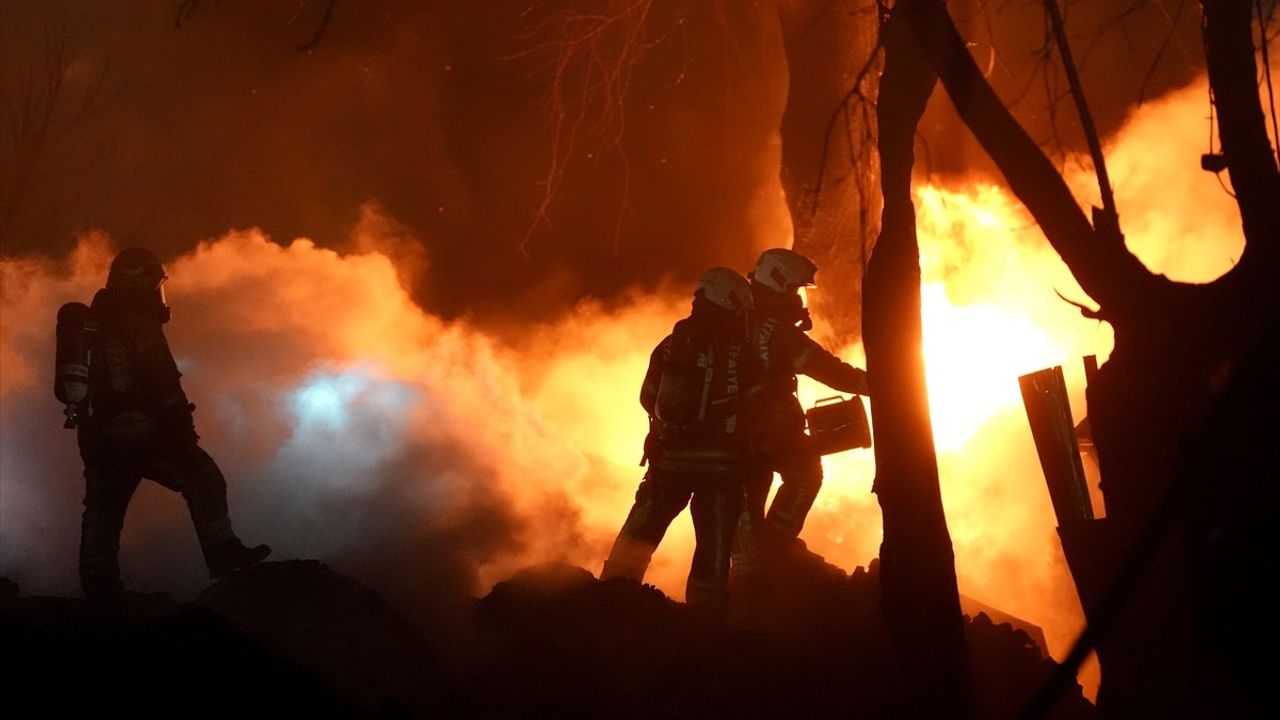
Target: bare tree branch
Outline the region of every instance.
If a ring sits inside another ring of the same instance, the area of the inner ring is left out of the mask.
[[[621,144],[625,131],[626,100],[634,68],[648,50],[670,37],[683,22],[683,12],[669,30],[655,38],[650,36],[649,23],[654,0],[606,0],[602,9],[592,12],[570,9],[558,11],[536,26],[528,35],[550,37],[511,57],[547,56],[551,77],[547,97],[548,114],[552,124],[552,140],[547,170],[544,177],[542,197],[533,219],[518,247],[525,253],[537,229],[550,223],[550,209],[562,183],[569,163],[577,151],[580,142],[590,141],[597,152],[609,149],[621,154]],[[620,220],[615,229],[615,246],[618,241],[621,227]],[[622,215],[629,202],[624,195]]]
[[[321,20],[312,37],[309,41],[298,46],[297,50],[301,52],[309,52],[319,45],[321,39],[328,28],[332,19],[337,0],[328,0],[325,7]]]
[[[1099,137],[1086,101],[1083,89],[1072,55],[1056,0],[1043,0],[1059,51],[1077,109],[1097,175],[1104,211],[1114,223],[1118,215]],[[1118,233],[1118,223],[1113,231]]]

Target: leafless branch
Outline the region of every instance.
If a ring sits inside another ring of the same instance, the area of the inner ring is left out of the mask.
[[[330,26],[338,0],[326,0],[320,20],[309,40],[297,46],[298,52],[311,52],[317,47]],[[193,17],[199,5],[200,0],[179,0],[175,12],[174,24],[176,28],[180,28]],[[294,15],[295,19],[306,4],[308,0],[301,0],[298,10]]]
[[[198,6],[200,0],[180,0],[175,11],[175,18],[174,23],[176,28],[181,28],[184,22],[191,18]]]
[[[1104,210],[1112,219],[1117,215],[1113,193],[1107,171],[1099,137],[1093,121],[1075,65],[1065,31],[1063,20],[1058,8],[1056,0],[1044,0],[1044,6],[1058,46],[1063,68],[1067,77],[1071,93],[1076,105],[1079,119],[1084,131],[1097,176]]]
[[[621,146],[625,131],[626,102],[634,68],[648,51],[683,29],[687,7],[680,8],[672,25],[655,35],[650,27],[654,0],[603,0],[603,6],[592,12],[574,9],[559,10],[532,28],[527,37],[546,38],[510,57],[544,56],[551,76],[546,101],[552,132],[550,156],[543,182],[543,194],[530,226],[518,246],[525,253],[538,227],[550,224],[550,208],[559,190],[569,164],[582,142],[590,142],[597,152],[609,149],[621,156],[625,175],[628,165]],[[615,233],[615,249],[620,237],[622,217],[630,206],[624,194]],[[624,178],[624,192],[630,180]]]
[[[813,199],[820,197],[826,178],[832,138],[839,123],[844,124],[851,151],[862,146],[853,136],[850,122],[851,112],[851,103],[857,102],[864,119],[863,127],[868,129],[866,138],[873,138],[875,123],[871,122],[870,109],[875,107],[874,101],[867,97],[863,91],[863,84],[871,70],[876,67],[884,47],[882,35],[878,30],[876,44],[859,70],[846,93],[833,111],[824,134],[823,145],[819,158],[819,174],[811,192]],[[879,20],[882,25],[887,13],[880,4]],[[860,158],[855,154],[850,157],[851,162],[855,163]]]
[[[65,30],[60,31],[54,36],[46,29],[44,36],[44,66],[39,78],[29,66],[20,69],[16,98],[4,97],[6,123],[8,127],[12,158],[5,160],[7,192],[0,203],[0,227],[5,234],[15,219],[24,199],[34,188],[41,160],[45,150],[66,77]]]
[[[301,52],[310,52],[317,46],[330,24],[332,19],[337,0],[328,0],[325,7],[321,20],[312,37],[309,41],[298,46],[297,50]]]
[[[1100,320],[1104,319],[1100,309],[1092,308],[1080,302],[1072,300],[1068,298],[1055,288],[1054,292],[1061,300],[1077,308],[1084,317],[1091,319]]]

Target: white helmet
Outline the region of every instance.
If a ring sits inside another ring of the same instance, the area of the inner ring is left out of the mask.
[[[751,309],[754,305],[750,286],[743,276],[731,269],[724,267],[713,267],[704,274],[697,288],[706,299],[716,305],[736,313]]]
[[[763,251],[752,274],[752,281],[780,293],[790,293],[801,287],[813,285],[817,266],[805,256],[792,250],[783,248],[775,248]]]

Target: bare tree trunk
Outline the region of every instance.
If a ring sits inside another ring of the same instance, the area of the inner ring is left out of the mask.
[[[928,405],[923,362],[919,256],[911,183],[916,128],[937,79],[906,25],[895,13],[882,29],[885,57],[877,110],[884,205],[880,234],[870,259],[863,288],[863,323],[868,372],[872,383],[876,470],[875,489],[883,512],[884,536],[881,548],[881,608],[897,648],[906,680],[906,714],[915,717],[972,717],[972,695],[951,543],[942,504]]]
[[[876,231],[879,204],[877,155],[874,151],[873,105],[880,74],[877,47],[879,24],[876,5],[866,0],[779,0],[778,8],[788,68],[789,81],[787,103],[780,130],[782,146],[782,180],[794,228],[794,248],[814,260],[820,268],[818,291],[809,297],[815,311],[830,322],[837,345],[853,341],[861,336],[860,302],[862,277]]]
[[[1209,79],[1216,100],[1222,148],[1227,158],[1228,170],[1241,212],[1247,246],[1239,265],[1250,264],[1242,274],[1253,277],[1274,269],[1280,262],[1280,181],[1275,154],[1269,140],[1256,80],[1258,71],[1256,64],[1250,18],[1251,4],[1250,0],[1218,1],[1205,4],[1204,38]],[[1269,280],[1259,277],[1250,281],[1270,286],[1273,298],[1280,293],[1274,286],[1273,274]]]
[[[1180,284],[1149,272],[1127,249],[1117,228],[1091,225],[1050,162],[1004,108],[978,70],[940,0],[901,0],[899,5],[961,115],[1087,293],[1100,304],[1099,315],[1115,327],[1115,349],[1088,388],[1089,417],[1099,455],[1113,552],[1122,558],[1142,546],[1150,556],[1142,576],[1124,583],[1133,588],[1099,646],[1103,675],[1099,709],[1113,717],[1213,715],[1223,707],[1214,670],[1200,651],[1194,599],[1203,580],[1190,569],[1187,527],[1197,511],[1198,487],[1176,487],[1185,437],[1203,425],[1213,398],[1212,380],[1249,351],[1279,308],[1280,188],[1257,94],[1248,0],[1221,1],[1205,4],[1206,58],[1220,116],[1222,140],[1241,209],[1247,245],[1239,264],[1224,276],[1205,285]],[[1114,556],[1101,564],[1118,565]]]

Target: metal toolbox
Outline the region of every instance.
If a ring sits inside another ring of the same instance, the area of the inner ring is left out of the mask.
[[[838,396],[821,399],[805,413],[808,432],[812,441],[812,447],[821,455],[832,454],[856,448],[869,448],[872,443],[870,428],[861,398],[856,395],[846,399]]]

